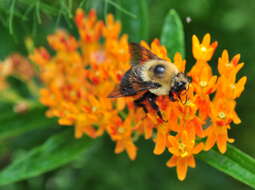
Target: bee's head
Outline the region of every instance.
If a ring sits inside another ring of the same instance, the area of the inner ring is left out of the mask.
[[[171,92],[179,94],[184,90],[187,90],[188,88],[188,86],[191,81],[191,80],[184,75],[184,73],[180,73],[182,72],[179,73],[174,77],[172,81]]]

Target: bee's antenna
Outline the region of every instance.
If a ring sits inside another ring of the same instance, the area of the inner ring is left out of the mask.
[[[189,87],[190,83],[185,91],[186,97],[184,103],[182,100],[180,96],[180,94],[178,94],[178,98],[184,106],[187,102],[188,100],[188,93],[187,93],[189,89]]]
[[[186,95],[185,104],[186,104],[188,100],[188,95],[186,91]]]
[[[187,103],[188,99],[188,93],[187,93],[189,89],[190,84],[189,82],[186,92],[186,96],[185,105]]]
[[[177,96],[181,103],[184,105],[184,104],[181,98],[179,92]]]

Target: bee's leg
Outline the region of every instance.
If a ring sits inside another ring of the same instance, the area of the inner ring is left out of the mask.
[[[155,94],[149,93],[148,96],[148,100],[152,108],[156,111],[158,116],[159,116],[159,118],[165,122],[168,122],[164,120],[159,108],[155,101],[156,101],[157,96]]]
[[[174,94],[170,91],[169,93],[169,97],[170,101],[175,102],[177,99],[174,98]]]
[[[146,107],[145,104],[142,103],[143,101],[147,99],[147,95],[145,94],[147,94],[146,92],[143,96],[135,100],[134,99],[134,104],[138,107],[142,107],[145,113],[146,113],[147,115],[148,111]]]

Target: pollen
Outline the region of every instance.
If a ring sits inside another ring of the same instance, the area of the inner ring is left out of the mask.
[[[118,129],[119,134],[120,133],[124,133],[125,131],[125,129],[121,127],[119,128]]]
[[[203,86],[203,88],[207,86],[208,84],[208,82],[206,81],[200,81],[200,83],[199,83],[202,88]]]
[[[236,87],[236,85],[234,84],[230,84],[230,87],[233,89],[237,88]]]
[[[188,155],[188,151],[186,149],[186,145],[182,143],[179,143],[179,149],[181,157],[186,157]]]
[[[208,49],[204,46],[202,46],[201,49],[202,52],[206,52],[207,50]]]
[[[223,112],[219,112],[218,117],[221,119],[225,119],[226,118],[226,114]]]

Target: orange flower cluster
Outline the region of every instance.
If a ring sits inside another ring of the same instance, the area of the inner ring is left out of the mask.
[[[111,99],[106,98],[115,85],[119,83],[123,75],[130,67],[129,62],[128,39],[127,35],[120,36],[121,26],[119,22],[115,21],[112,15],[108,15],[106,23],[97,20],[95,11],[91,10],[87,16],[80,8],[76,14],[75,20],[80,36],[79,40],[61,30],[48,37],[49,44],[55,52],[53,56],[44,48],[38,48],[30,58],[40,66],[41,78],[45,86],[41,91],[41,102],[49,107],[46,115],[58,117],[60,125],[74,125],[76,139],[85,134],[93,138],[100,136],[105,132],[116,142],[115,153],[126,151],[131,160],[136,159],[137,148],[134,143],[138,136],[142,136],[146,139],[152,139],[155,143],[154,153],[160,155],[167,149],[172,155],[166,166],[171,167],[176,166],[178,178],[182,181],[186,176],[188,167],[195,167],[194,155],[202,151],[209,151],[216,143],[221,153],[225,153],[227,142],[234,142],[228,136],[231,122],[238,124],[240,120],[235,111],[236,104],[235,99],[240,96],[246,82],[246,76],[236,82],[236,75],[243,65],[238,63],[241,55],[236,55],[231,61],[226,50],[219,59],[218,66],[219,76],[213,75],[212,69],[207,62],[212,58],[218,42],[210,43],[210,34],[206,34],[201,44],[196,36],[193,36],[193,54],[196,62],[188,74],[193,79],[187,92],[188,100],[171,102],[168,97],[162,96],[156,100],[167,122],[162,122],[151,108],[146,116],[141,108],[136,108],[133,103],[134,97]],[[167,56],[166,48],[160,45],[159,40],[154,40],[150,46],[142,41],[141,44],[163,59],[172,62]],[[174,58],[173,63],[177,65],[180,71],[184,73],[186,62],[178,52]]]

